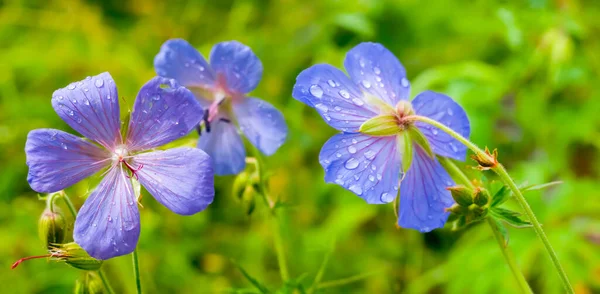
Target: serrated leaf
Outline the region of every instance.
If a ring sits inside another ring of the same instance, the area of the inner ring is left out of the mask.
[[[555,182],[551,182],[542,184],[530,185],[521,188],[519,189],[523,192],[528,191],[539,190],[547,188],[558,185],[564,183],[561,181],[553,181]]]
[[[514,227],[518,228],[522,228],[531,227],[531,222],[521,219],[521,213],[502,208],[495,207],[490,210],[493,216],[497,219],[501,220]]]
[[[230,261],[238,268],[238,269],[250,283],[254,286],[262,293],[270,293],[270,292],[267,287],[251,276],[243,267],[233,260]]]
[[[511,195],[511,192],[509,188],[505,186],[502,186],[494,195],[492,200],[491,207],[495,207],[500,205],[507,201],[508,200],[510,195]]]
[[[504,246],[507,247],[509,242],[510,237],[508,231],[502,222],[496,219],[492,218],[493,222],[494,221],[499,233],[501,234],[504,240]]]

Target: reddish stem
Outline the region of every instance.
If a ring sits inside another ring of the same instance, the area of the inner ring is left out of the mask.
[[[15,269],[18,265],[27,260],[41,258],[51,257],[53,255],[51,254],[48,254],[44,255],[34,256],[26,257],[22,258],[16,261],[11,267],[11,269]]]

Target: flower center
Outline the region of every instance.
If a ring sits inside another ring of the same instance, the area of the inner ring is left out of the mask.
[[[395,114],[398,120],[398,127],[403,130],[408,128],[408,127],[413,123],[405,118],[407,117],[415,114],[412,105],[409,101],[401,100],[396,105],[395,110]]]
[[[137,181],[138,178],[137,173],[137,172],[143,168],[143,164],[141,164],[136,168],[135,168],[127,161],[129,157],[130,157],[125,145],[121,145],[117,147],[116,147],[113,153],[112,158],[114,164],[121,164],[123,165],[131,172],[131,176],[135,177]]]

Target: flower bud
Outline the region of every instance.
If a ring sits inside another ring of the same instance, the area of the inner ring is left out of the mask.
[[[242,205],[243,203],[245,213],[248,215],[252,214],[253,211],[255,207],[255,198],[256,192],[253,187],[252,185],[248,185],[244,190],[242,197]]]
[[[464,186],[460,185],[456,186],[450,187],[445,188],[450,191],[452,196],[456,203],[460,205],[460,206],[467,207],[473,204],[473,191],[470,189]]]
[[[249,177],[248,172],[244,171],[237,175],[232,185],[232,192],[233,196],[237,199],[242,199],[243,195],[244,192],[249,180]]]
[[[489,202],[490,201],[490,197],[489,193],[486,189],[481,187],[477,187],[475,191],[475,194],[473,200],[476,205],[480,207],[486,206]]]
[[[85,271],[80,278],[76,281],[74,294],[100,294],[104,292],[104,287],[102,282],[100,278],[96,272],[90,271]]]
[[[48,247],[54,244],[59,244],[63,242],[65,237],[66,225],[66,221],[63,214],[58,207],[54,207],[54,212],[47,208],[45,209],[40,218],[38,224],[38,230],[39,236],[42,242]]]
[[[73,242],[57,245],[51,248],[51,258],[55,260],[63,261],[68,264],[76,268],[84,270],[98,270],[101,266],[103,262],[102,260],[99,260],[92,257],[82,248],[77,244]]]

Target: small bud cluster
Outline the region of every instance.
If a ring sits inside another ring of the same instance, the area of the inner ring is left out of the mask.
[[[456,203],[446,210],[453,213],[452,217],[456,220],[454,223],[454,229],[458,228],[470,223],[478,221],[486,217],[488,213],[490,205],[490,194],[485,188],[477,186],[473,188],[458,185],[458,186],[446,188],[451,191],[451,194]]]

